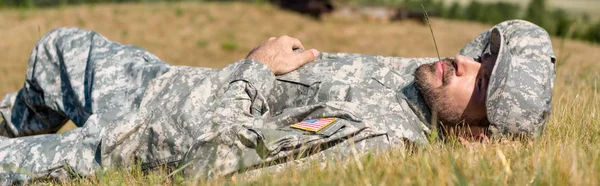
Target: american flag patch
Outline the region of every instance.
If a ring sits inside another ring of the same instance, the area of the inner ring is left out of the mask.
[[[321,118],[319,119],[315,119],[307,120],[291,125],[290,127],[294,128],[308,131],[317,132],[329,125],[337,121],[337,118]]]

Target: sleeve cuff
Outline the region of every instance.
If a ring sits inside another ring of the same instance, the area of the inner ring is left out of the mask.
[[[271,69],[270,69],[265,65],[259,61],[255,60],[242,59],[234,63],[235,67],[231,75],[231,79],[230,83],[236,81],[245,81],[249,83],[261,92],[269,92],[273,87],[275,79],[275,76]]]

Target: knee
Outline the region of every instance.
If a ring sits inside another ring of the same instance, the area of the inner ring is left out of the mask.
[[[41,73],[41,70],[50,71],[47,67],[57,66],[65,62],[69,62],[75,64],[84,62],[88,59],[79,59],[80,55],[90,51],[91,44],[92,44],[96,34],[95,32],[89,30],[70,27],[66,27],[62,28],[58,28],[51,31],[46,34],[37,42],[30,55],[28,63],[27,78],[30,79],[35,78],[36,74]],[[44,69],[39,67],[44,66]],[[55,69],[58,73],[58,69]]]
[[[51,45],[59,47],[64,44],[71,43],[71,42],[76,40],[90,37],[92,35],[96,34],[95,32],[88,30],[79,28],[71,27],[60,27],[62,28],[57,28],[52,30],[46,34],[37,42],[36,46],[45,45]]]

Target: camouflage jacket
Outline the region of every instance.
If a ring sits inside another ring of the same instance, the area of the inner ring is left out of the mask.
[[[7,95],[0,105],[0,111],[5,119],[1,132],[17,138],[2,138],[0,145],[0,178],[11,183],[47,176],[65,178],[72,174],[91,175],[100,167],[129,166],[139,161],[145,170],[163,166],[187,165],[186,173],[200,176],[227,175],[241,170],[261,167],[320,153],[347,151],[352,147],[361,152],[380,150],[393,146],[400,147],[407,141],[426,145],[425,133],[429,130],[424,121],[427,116],[427,109],[412,83],[414,68],[436,59],[415,59],[339,53],[322,53],[317,60],[285,75],[276,76],[261,62],[249,60],[240,60],[220,69],[180,66],[170,66],[142,49],[113,42],[94,32],[72,28],[62,28],[53,31],[40,40],[32,53],[28,70],[26,85],[17,93]],[[337,117],[336,127],[327,134],[320,134],[289,128],[292,124],[305,120],[323,118]],[[65,133],[19,137],[43,132],[42,128],[64,121],[63,114],[81,127]],[[53,112],[38,112],[51,107]],[[38,120],[44,121],[36,126]]]
[[[428,112],[412,81],[412,73],[418,65],[435,59],[416,59],[334,53],[322,53],[318,60],[288,74],[276,76],[262,63],[249,60],[241,60],[219,70],[185,67],[172,67],[168,72],[157,78],[149,85],[139,110],[118,120],[113,130],[102,140],[103,157],[108,163],[119,159],[120,163],[131,164],[132,156],[143,162],[142,166],[150,168],[161,164],[183,160],[189,164],[188,173],[204,175],[223,175],[233,173],[241,169],[261,167],[275,163],[319,153],[347,151],[351,144],[361,152],[368,150],[375,151],[404,145],[404,141],[427,144],[425,134],[429,129],[424,121]],[[329,134],[319,134],[291,128],[290,125],[306,120],[336,117],[339,129]],[[334,147],[342,142],[344,147],[323,152],[319,152]]]

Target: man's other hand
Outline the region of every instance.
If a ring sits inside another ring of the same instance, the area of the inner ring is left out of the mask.
[[[476,146],[479,144],[487,144],[491,142],[489,138],[486,134],[486,129],[485,127],[477,126],[455,126],[451,127],[447,127],[444,129],[446,134],[446,135],[453,136],[457,137],[457,138],[463,145],[470,146]]]
[[[278,37],[272,37],[253,49],[245,59],[258,60],[267,66],[277,75],[285,74],[292,71],[309,62],[314,61],[318,57],[319,53],[316,49],[307,50],[301,53],[293,51],[297,49],[305,50],[304,47],[298,39],[286,35]]]

